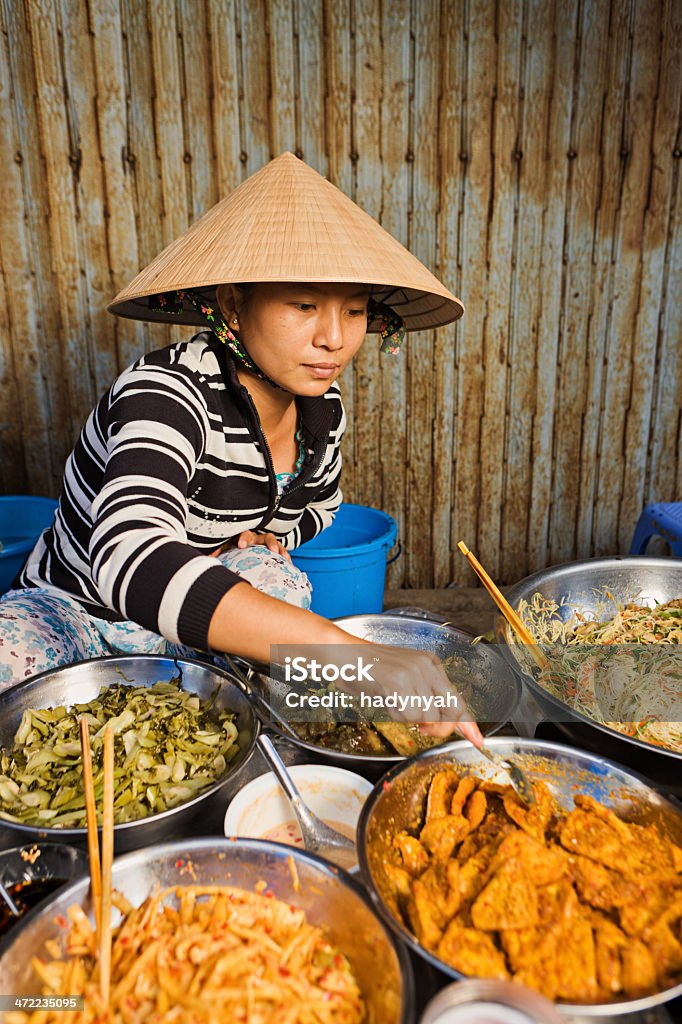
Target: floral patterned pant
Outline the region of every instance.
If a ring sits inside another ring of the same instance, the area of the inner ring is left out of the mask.
[[[157,654],[172,657],[197,657],[198,652],[191,648],[175,644],[131,621],[111,622],[91,616],[77,601],[46,588],[11,590],[0,598],[0,690],[46,670],[91,658],[120,654]],[[312,589],[307,577],[283,556],[271,552],[263,546],[254,546],[244,549],[231,549],[217,557],[227,568],[237,573],[259,590],[286,602],[306,609],[310,607]]]

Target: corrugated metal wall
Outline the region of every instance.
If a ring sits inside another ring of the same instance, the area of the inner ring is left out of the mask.
[[[103,307],[118,289],[189,223],[272,156],[290,148],[340,186],[429,265],[468,305],[464,321],[437,332],[412,336],[399,361],[380,360],[375,342],[368,340],[344,382],[351,423],[346,442],[346,499],[378,505],[398,517],[405,553],[392,570],[393,585],[429,586],[472,579],[455,543],[462,537],[502,582],[559,560],[625,550],[644,502],[682,498],[682,432],[680,127],[682,4],[675,0],[244,0],[2,0],[3,34],[0,67],[1,222],[0,485],[3,490],[56,494],[69,447],[96,397],[134,356],[173,337],[166,328],[113,320]]]

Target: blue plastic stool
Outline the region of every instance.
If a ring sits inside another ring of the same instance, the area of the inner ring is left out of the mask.
[[[682,503],[659,503],[646,506],[640,516],[634,533],[630,551],[630,555],[643,555],[650,538],[655,535],[659,536],[670,545],[673,554],[677,557],[682,557]]]

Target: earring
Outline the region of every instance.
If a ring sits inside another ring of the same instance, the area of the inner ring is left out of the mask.
[[[232,318],[231,322],[233,326],[238,327],[239,323],[238,319],[236,316]]]

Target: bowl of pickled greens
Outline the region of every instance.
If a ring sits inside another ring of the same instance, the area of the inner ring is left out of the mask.
[[[114,817],[117,850],[131,849],[176,833],[180,825],[199,810],[199,805],[228,784],[251,754],[259,728],[250,703],[238,684],[223,671],[194,661],[148,656],[125,656],[91,660],[44,673],[0,693],[0,828],[18,831],[23,837],[51,835],[67,841],[86,841],[86,820],[79,722],[84,719],[89,731],[96,804],[100,813],[103,778],[103,741],[105,726],[113,730],[115,770]]]

